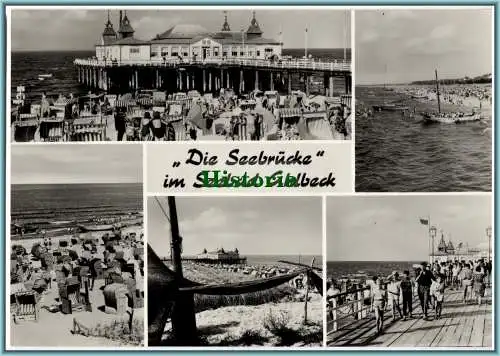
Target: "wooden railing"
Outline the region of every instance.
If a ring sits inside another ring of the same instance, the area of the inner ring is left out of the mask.
[[[327,330],[328,334],[338,331],[343,326],[350,324],[348,319],[351,318],[353,321],[363,319],[371,314],[371,305],[364,305],[365,295],[364,297],[365,291],[369,291],[372,289],[368,286],[363,287],[355,287],[349,291],[343,292],[336,295],[327,297],[328,309]]]
[[[183,65],[201,65],[206,64],[227,65],[244,66],[257,68],[280,69],[298,69],[324,71],[342,71],[351,72],[351,61],[320,61],[308,59],[283,60],[275,61],[260,59],[245,59],[219,58],[200,60],[196,60],[191,58],[179,59],[156,59],[142,60],[138,59],[126,60],[105,60],[93,58],[94,59],[75,59],[74,64],[77,65],[99,67],[130,66],[144,66],[167,67],[175,67]]]

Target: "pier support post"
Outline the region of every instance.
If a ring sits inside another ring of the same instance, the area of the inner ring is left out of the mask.
[[[240,79],[239,92],[242,93],[244,92],[245,88],[244,77],[244,73],[242,69],[240,71]]]
[[[307,74],[305,74],[305,87],[306,95],[309,96],[309,75]]]
[[[139,81],[138,72],[139,71],[135,70],[135,89],[136,91],[139,87]]]
[[[202,79],[202,90],[204,94],[206,91],[206,73],[205,69],[203,69],[202,74],[203,78]]]
[[[195,75],[196,74],[192,73],[191,78],[191,86],[192,90],[195,90],[196,89],[195,84]]]
[[[349,85],[350,77],[346,75],[345,78],[345,93],[348,94],[349,94],[350,90],[349,89]]]
[[[274,89],[274,73],[272,72],[270,72],[270,90],[273,91]]]
[[[155,87],[158,89],[160,87],[159,80],[159,72],[157,68],[155,71]]]
[[[334,80],[333,76],[330,76],[329,79],[329,96],[332,97],[333,97]]]
[[[256,87],[253,89],[258,90],[259,90],[259,74],[258,70],[255,70],[255,83],[254,87]]]
[[[190,88],[190,74],[188,73],[186,73],[186,90],[188,90],[189,92]]]
[[[288,93],[288,95],[291,95],[292,89],[292,78],[291,73],[289,70],[287,77]]]
[[[232,88],[230,86],[230,71],[228,70],[226,74],[226,88],[228,89]]]
[[[212,92],[213,87],[212,86],[212,73],[209,69],[209,74],[208,87],[208,91],[211,92]]]
[[[219,89],[221,89],[224,85],[224,71],[222,68],[220,71],[220,85]]]
[[[183,79],[182,72],[179,71],[179,75],[178,73],[179,79],[179,91],[182,91],[183,89]]]

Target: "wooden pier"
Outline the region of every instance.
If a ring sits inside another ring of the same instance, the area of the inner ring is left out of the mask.
[[[97,89],[109,92],[124,92],[142,89],[164,90],[170,93],[182,91],[196,90],[202,93],[213,93],[218,91],[222,88],[231,89],[238,93],[249,92],[256,89],[265,91],[272,90],[291,93],[292,89],[292,75],[299,76],[303,91],[309,94],[311,76],[323,76],[324,95],[333,96],[335,83],[342,79],[345,94],[351,94],[352,78],[351,63],[342,61],[325,62],[305,59],[271,61],[259,59],[230,59],[226,58],[198,60],[191,59],[137,60],[110,61],[94,59],[77,59],[73,62],[77,70],[78,82],[90,88]]]
[[[417,297],[414,297],[413,314],[415,318],[405,321],[398,318],[393,322],[391,310],[386,309],[385,315],[384,332],[377,336],[374,315],[367,310],[361,319],[353,314],[351,320],[335,330],[333,326],[334,320],[329,320],[327,342],[329,347],[379,347],[446,348],[469,347],[488,349],[493,349],[493,342],[492,319],[493,319],[491,289],[488,288],[481,306],[471,300],[467,305],[462,302],[463,290],[457,291],[446,289],[441,319],[434,320],[434,310],[429,310],[429,321],[423,320],[420,305]],[[363,310],[355,308],[355,312],[359,314]]]

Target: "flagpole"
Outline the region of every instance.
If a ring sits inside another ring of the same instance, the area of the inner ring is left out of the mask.
[[[308,25],[306,25],[305,32],[305,55],[306,59],[308,55],[308,47],[307,49],[308,45]]]

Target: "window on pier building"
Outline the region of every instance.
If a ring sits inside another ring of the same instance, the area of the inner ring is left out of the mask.
[[[232,55],[233,57],[237,57],[238,56],[238,52],[236,51],[232,51]]]
[[[168,47],[162,47],[161,50],[161,55],[162,57],[167,56],[168,56],[169,52]]]
[[[228,53],[229,52],[225,51],[223,53],[223,57],[227,57]]]
[[[133,47],[129,49],[129,53],[132,54],[136,54],[140,53],[140,49],[135,47]]]
[[[260,50],[257,50],[256,53],[257,57],[260,57],[261,54],[259,53],[261,53]]]
[[[215,57],[219,57],[220,48],[218,47],[214,47],[213,50],[213,54]]]
[[[273,48],[265,48],[265,52],[268,53],[272,53],[273,52]]]

